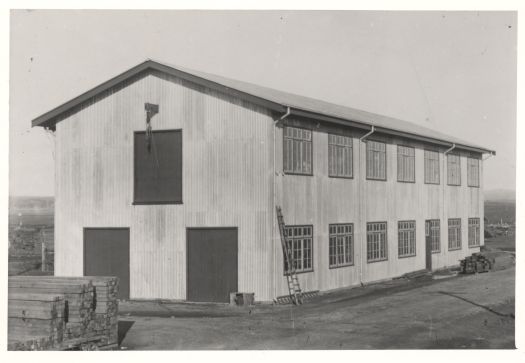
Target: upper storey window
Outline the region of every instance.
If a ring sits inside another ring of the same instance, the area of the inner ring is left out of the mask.
[[[353,160],[352,138],[347,136],[328,134],[328,164],[329,176],[334,177],[342,177],[351,178],[353,175],[353,167],[352,158]]]
[[[312,131],[310,130],[293,127],[284,127],[284,172],[290,174],[312,175]]]
[[[439,158],[439,153],[435,151],[428,150],[424,150],[424,179],[425,183],[430,184],[440,184]]]
[[[477,158],[469,157],[468,159],[467,157],[467,178],[468,186],[473,187],[479,187],[480,185],[479,161],[479,159]]]
[[[366,173],[367,179],[386,180],[386,144],[382,142],[368,140],[366,144],[367,145],[366,158]]]
[[[397,159],[398,177],[398,181],[407,182],[415,182],[415,148],[399,145],[398,146],[398,155]]]
[[[457,154],[447,154],[447,179],[448,185],[461,185],[461,171],[460,156]]]

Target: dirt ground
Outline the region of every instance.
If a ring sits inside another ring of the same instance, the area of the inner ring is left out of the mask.
[[[316,297],[301,306],[283,305],[257,305],[249,308],[215,304],[199,304],[164,302],[125,302],[120,305],[119,331],[122,349],[139,350],[262,349],[393,349],[514,348],[514,299],[515,267],[504,270],[472,275],[424,277],[411,280],[399,279],[358,288],[341,290]]]

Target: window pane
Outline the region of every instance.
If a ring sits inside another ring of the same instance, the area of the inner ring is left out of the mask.
[[[284,148],[283,155],[284,159],[283,164],[285,173],[286,172],[301,174],[311,174],[312,170],[312,159],[311,130],[307,130],[290,127],[285,127],[284,136]]]
[[[337,225],[329,225],[329,230],[330,234],[329,238],[330,242],[330,252],[329,250],[330,257],[329,259],[330,267],[334,267],[350,265],[353,263],[353,247],[352,243],[353,237],[353,224],[339,224]]]
[[[350,137],[338,135],[329,135],[329,146],[329,176],[333,176],[352,177],[352,138]]]

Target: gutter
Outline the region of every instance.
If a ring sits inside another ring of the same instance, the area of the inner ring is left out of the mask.
[[[277,123],[283,120],[291,114],[291,108],[288,106],[287,105],[286,111],[287,112],[278,119],[274,121],[274,125],[277,125]]]
[[[371,128],[371,130],[360,138],[360,141],[362,141],[369,137],[369,136],[375,132],[375,126],[372,125]]]
[[[454,142],[451,147],[444,152],[444,155],[446,155],[454,149],[456,148],[456,144]]]
[[[277,187],[277,182],[276,178],[277,174],[276,165],[276,128],[278,123],[282,121],[286,118],[291,114],[291,108],[288,106],[285,113],[279,118],[273,122],[273,176],[272,174],[273,182],[273,203],[272,212],[273,216],[272,227],[272,241],[275,237],[275,232],[276,234],[275,226],[277,219],[276,213],[277,197],[276,193]],[[273,252],[273,256],[274,272],[276,268],[276,254],[275,243],[272,243]],[[273,291],[274,296],[277,296],[277,286],[276,279],[274,279],[274,287],[273,285],[274,293]],[[280,274],[275,274],[276,277]]]

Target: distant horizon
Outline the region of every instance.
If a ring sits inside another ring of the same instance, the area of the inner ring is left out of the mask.
[[[21,195],[15,194],[8,194],[9,198],[13,197],[22,198],[45,198],[56,197],[53,195],[35,195],[19,194]],[[511,192],[515,194],[516,193],[516,189],[495,188],[493,189],[484,189],[485,194],[493,192]]]

